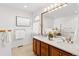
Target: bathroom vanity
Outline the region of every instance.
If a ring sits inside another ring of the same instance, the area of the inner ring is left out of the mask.
[[[40,56],[74,56],[79,55],[79,49],[78,51],[76,47],[73,47],[76,45],[72,44],[71,44],[63,42],[57,42],[48,40],[47,37],[41,36],[34,36],[33,39],[33,51],[35,55]]]

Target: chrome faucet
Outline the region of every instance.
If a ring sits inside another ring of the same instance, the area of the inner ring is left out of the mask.
[[[66,42],[69,43],[73,44],[73,39],[72,41],[71,37],[67,38],[66,37]]]

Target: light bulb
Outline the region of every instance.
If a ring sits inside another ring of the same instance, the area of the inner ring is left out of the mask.
[[[55,3],[54,6],[57,7],[58,5],[58,3]]]
[[[50,7],[47,7],[48,10],[50,10]]]
[[[44,12],[47,11],[47,8],[44,8]]]
[[[66,7],[67,5],[68,4],[64,4],[63,7]]]
[[[57,8],[53,9],[55,10],[59,9]]]
[[[53,8],[54,6],[54,4],[52,4],[51,3],[50,8]]]
[[[64,6],[60,6],[58,7],[59,9],[63,7]]]

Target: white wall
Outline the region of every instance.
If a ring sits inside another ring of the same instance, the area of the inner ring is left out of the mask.
[[[77,12],[78,16],[78,20],[76,22],[77,26],[76,24],[76,30],[74,39],[76,40],[75,43],[79,43],[79,5],[78,3],[78,7],[77,10],[78,8]]]
[[[33,23],[33,35],[37,35],[40,34],[40,21],[37,21]]]
[[[27,44],[31,43],[32,39],[32,33],[31,35],[32,29],[32,14],[28,13],[29,12],[24,12],[24,11],[12,8],[3,6],[0,6],[0,28],[9,28],[13,30],[14,29],[25,29],[26,31],[26,39],[21,43],[16,43],[16,40],[13,44],[13,46],[16,46],[17,44]],[[31,20],[31,27],[16,27],[16,16],[18,16],[29,17]],[[11,39],[13,40],[15,39]],[[14,41],[12,41],[12,42],[13,42]],[[23,42],[24,42],[25,43],[23,43]]]
[[[41,11],[33,13],[33,17],[32,15],[33,19],[33,32],[32,30],[34,36],[35,35],[39,35],[41,32]],[[37,18],[38,17],[40,18]]]

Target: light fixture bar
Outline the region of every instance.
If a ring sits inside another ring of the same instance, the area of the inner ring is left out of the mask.
[[[44,7],[43,13],[47,12],[51,10],[55,11],[56,10],[60,9],[60,8],[68,6],[67,5],[67,3],[54,3],[56,4],[52,4],[45,8]]]

